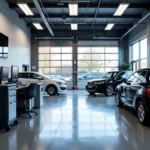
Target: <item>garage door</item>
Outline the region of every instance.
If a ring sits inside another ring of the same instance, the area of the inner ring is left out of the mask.
[[[89,80],[97,78],[103,74],[104,73],[108,71],[114,71],[118,70],[118,47],[78,47],[78,53],[77,57],[78,61],[78,88],[81,89],[85,89],[86,82]]]
[[[39,72],[40,72],[54,79],[59,79],[64,80],[66,81],[68,85],[68,89],[72,89],[72,55],[72,47],[56,47],[44,46],[40,46],[39,49],[39,68]]]

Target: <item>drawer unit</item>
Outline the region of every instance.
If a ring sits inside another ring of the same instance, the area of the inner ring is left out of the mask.
[[[1,96],[0,101],[0,126],[4,128],[5,128],[6,131],[9,131],[10,129],[10,124],[14,123],[16,124],[19,122],[16,119],[17,112],[16,107],[16,84],[7,84],[5,85],[0,85],[0,98]]]
[[[16,96],[16,90],[9,90],[8,93],[9,96]]]
[[[16,101],[11,101],[13,102],[9,102],[8,107],[8,111],[12,113],[7,113],[9,114],[8,117],[8,121],[10,121],[14,119],[14,116],[16,116],[16,111],[13,110],[16,110]]]

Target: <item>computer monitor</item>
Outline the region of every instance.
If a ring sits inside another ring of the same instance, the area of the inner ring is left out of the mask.
[[[9,76],[9,68],[7,67],[2,66],[1,68],[0,66],[0,85],[2,81],[4,81],[8,80]]]
[[[11,66],[11,82],[17,82],[18,80],[19,67],[17,66]]]

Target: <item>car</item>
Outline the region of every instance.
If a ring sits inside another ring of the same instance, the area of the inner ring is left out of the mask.
[[[147,124],[149,120],[150,106],[150,68],[144,68],[146,69],[141,69],[135,72],[126,80],[121,84],[117,86],[115,93],[115,100],[117,107],[123,107],[124,104],[133,108],[134,108],[135,111],[137,115],[138,119],[141,124]]]
[[[107,96],[111,96],[115,92],[115,88],[118,87],[116,86],[120,84],[124,81],[121,81],[125,78],[128,78],[132,73],[132,71],[110,71],[112,72],[108,72],[104,74],[97,79],[89,80],[86,85],[86,90],[91,94],[99,93],[103,93]]]
[[[80,76],[78,76],[78,80],[89,80],[98,78],[104,73],[98,72],[90,72],[92,73],[87,73]]]
[[[88,73],[90,72],[84,71],[80,71],[78,72],[78,76],[80,76]]]
[[[55,95],[59,93],[63,93],[67,91],[67,85],[65,81],[61,80],[48,78],[48,77],[40,73],[36,72],[20,72],[19,75],[19,81],[24,85],[26,85],[32,82],[44,83],[43,84],[44,88],[44,92],[45,91],[50,95]]]
[[[64,80],[65,81],[64,77],[61,75],[50,75],[49,78],[54,79]]]

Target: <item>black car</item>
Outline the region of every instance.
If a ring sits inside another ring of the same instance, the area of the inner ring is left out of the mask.
[[[108,96],[114,95],[113,94],[117,86],[118,85],[122,83],[124,79],[128,78],[132,73],[132,71],[111,71],[113,72],[108,72],[104,74],[97,79],[90,80],[87,82],[86,89],[90,94],[100,93],[104,93],[107,97]]]
[[[148,122],[150,109],[150,69],[142,69],[135,72],[123,83],[117,86],[115,93],[116,106],[121,107],[125,104],[134,108],[136,112],[140,123],[145,124]]]

